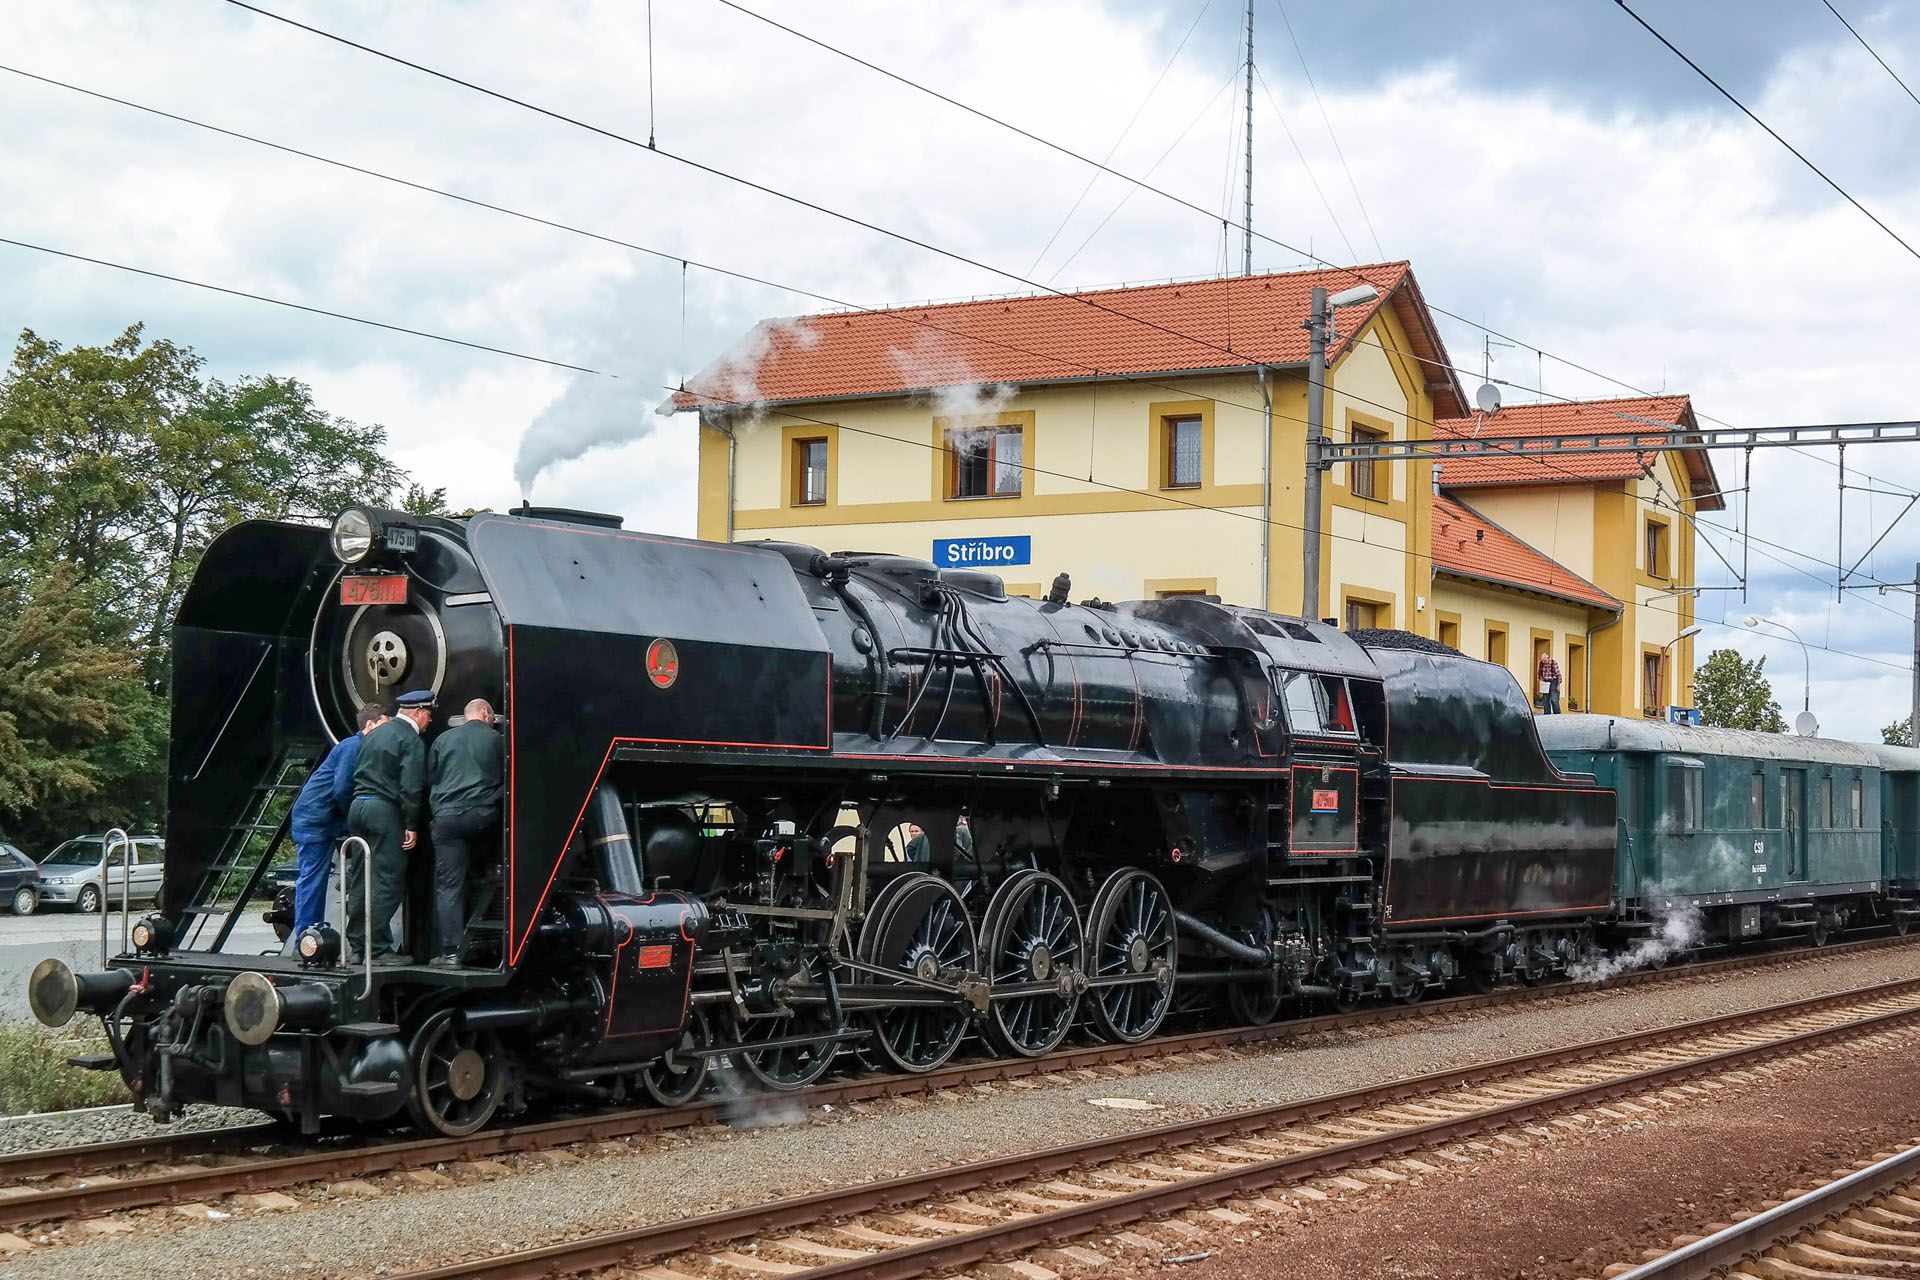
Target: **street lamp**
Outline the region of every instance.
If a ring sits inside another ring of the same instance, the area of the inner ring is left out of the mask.
[[[1679,642],[1699,633],[1703,630],[1703,625],[1695,624],[1683,629],[1671,640],[1661,647],[1659,658],[1659,689],[1663,694],[1665,690],[1665,678],[1669,651]]]
[[[1312,288],[1309,317],[1301,326],[1309,331],[1307,462],[1303,527],[1306,531],[1303,558],[1303,606],[1301,616],[1312,620],[1319,612],[1320,558],[1319,536],[1322,475],[1329,465],[1321,461],[1320,449],[1324,442],[1326,351],[1331,341],[1335,309],[1369,304],[1380,298],[1379,290],[1371,284],[1364,283],[1328,296],[1323,286]]]
[[[1818,732],[1818,722],[1810,710],[1810,654],[1805,642],[1791,627],[1777,621],[1756,615],[1748,615],[1743,620],[1743,626],[1754,628],[1765,625],[1774,627],[1786,632],[1801,646],[1803,654],[1803,712],[1796,718],[1795,729],[1802,736],[1812,736]]]

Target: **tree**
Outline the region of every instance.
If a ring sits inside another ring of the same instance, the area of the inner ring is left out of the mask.
[[[350,503],[389,504],[407,478],[384,454],[385,431],[318,410],[306,385],[280,376],[209,380],[196,352],[163,339],[147,341],[137,323],[101,347],[66,347],[24,330],[0,382],[0,576],[0,733],[0,818],[23,840],[73,834],[73,827],[149,822],[158,816],[164,785],[172,620],[201,555],[221,529],[250,517],[323,522]],[[414,486],[413,491],[444,506],[444,494]]]
[[[1784,733],[1787,725],[1764,674],[1765,657],[1749,661],[1733,648],[1714,649],[1696,670],[1694,678],[1694,700],[1704,725]]]
[[[1881,730],[1884,744],[1908,746],[1913,745],[1910,720],[1903,719],[1884,726]]]

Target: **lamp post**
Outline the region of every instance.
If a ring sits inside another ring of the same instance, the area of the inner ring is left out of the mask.
[[[1679,642],[1699,633],[1704,629],[1700,624],[1694,624],[1683,629],[1671,640],[1661,647],[1660,654],[1659,682],[1661,693],[1665,692],[1665,678],[1669,651]]]
[[[1320,530],[1322,475],[1332,465],[1321,460],[1326,402],[1326,350],[1332,339],[1334,313],[1336,309],[1367,304],[1379,298],[1379,292],[1372,284],[1362,284],[1329,296],[1323,287],[1312,288],[1309,317],[1302,325],[1310,334],[1308,373],[1306,470],[1302,527],[1304,532],[1302,617],[1312,620],[1319,616],[1320,561]]]
[[[1803,736],[1811,736],[1818,732],[1818,724],[1810,710],[1810,653],[1804,641],[1795,630],[1783,623],[1756,615],[1748,615],[1743,620],[1743,626],[1754,628],[1764,625],[1774,627],[1786,632],[1801,646],[1803,654],[1803,712],[1796,718],[1795,729]]]

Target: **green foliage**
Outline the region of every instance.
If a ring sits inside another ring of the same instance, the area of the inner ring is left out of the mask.
[[[1787,726],[1764,674],[1765,657],[1748,662],[1734,648],[1714,649],[1697,668],[1694,677],[1694,700],[1704,725],[1784,733]]]
[[[84,828],[154,826],[163,801],[172,618],[202,553],[222,529],[247,517],[323,521],[350,502],[388,503],[407,477],[384,456],[385,429],[333,417],[317,408],[306,385],[281,377],[208,380],[198,354],[165,340],[145,341],[137,324],[103,346],[67,348],[24,330],[0,382],[0,825],[33,854]]]
[[[1908,746],[1913,745],[1910,719],[1903,719],[1884,726],[1881,730],[1884,744]]]
[[[118,1073],[77,1071],[67,1065],[67,1059],[80,1054],[106,1051],[107,1045],[103,1035],[75,1035],[77,1025],[57,1032],[35,1025],[16,1022],[0,1022],[0,1116],[129,1102],[129,1095]]]

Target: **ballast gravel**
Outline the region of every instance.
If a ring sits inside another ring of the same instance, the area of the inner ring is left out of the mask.
[[[389,1275],[460,1259],[545,1245],[565,1239],[1193,1118],[1292,1100],[1621,1033],[1920,976],[1920,946],[1899,948],[1609,991],[1576,989],[1538,1002],[1307,1036],[1256,1051],[1141,1062],[1124,1071],[1080,1072],[826,1110],[775,1096],[742,1103],[736,1124],[638,1139],[616,1154],[597,1147],[576,1159],[512,1158],[511,1175],[466,1182],[463,1170],[432,1190],[403,1173],[336,1188],[289,1188],[300,1207],[258,1212],[241,1197],[219,1207],[231,1217],[193,1222],[165,1212],[130,1216],[131,1232],[99,1235],[76,1223],[5,1259],[8,1280],[122,1280],[129,1275],[166,1275],[170,1280]],[[1094,1104],[1119,1097],[1153,1104],[1153,1110]]]

